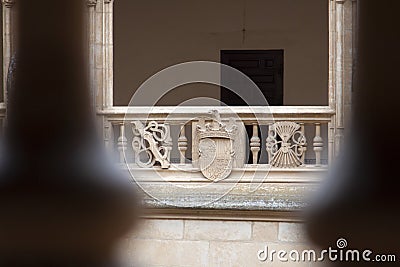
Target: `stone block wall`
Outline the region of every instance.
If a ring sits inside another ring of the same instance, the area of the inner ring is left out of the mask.
[[[301,223],[250,221],[193,220],[179,219],[168,220],[164,219],[146,219],[141,222],[139,227],[124,240],[122,249],[124,258],[128,261],[130,266],[211,266],[226,267],[235,266],[240,267],[263,266],[305,266],[309,267],[320,266],[328,266],[315,262],[282,262],[275,258],[272,263],[269,258],[266,262],[259,261],[257,254],[260,250],[264,250],[267,244],[269,250],[284,250],[289,252],[294,249],[300,251],[314,249],[308,241]]]

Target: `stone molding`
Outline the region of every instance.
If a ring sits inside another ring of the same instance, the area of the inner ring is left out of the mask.
[[[97,4],[97,0],[87,0],[87,5],[90,7],[95,7]]]
[[[15,4],[15,0],[2,0],[2,4],[6,7],[10,8]]]

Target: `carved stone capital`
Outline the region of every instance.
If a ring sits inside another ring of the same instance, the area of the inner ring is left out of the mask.
[[[113,0],[104,0],[104,3],[107,4],[111,4],[115,1]]]
[[[93,7],[97,5],[97,0],[87,0],[87,4],[89,7]]]
[[[2,4],[6,7],[10,8],[15,4],[15,0],[2,0]]]

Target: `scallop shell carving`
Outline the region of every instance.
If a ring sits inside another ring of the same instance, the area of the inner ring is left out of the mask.
[[[305,151],[306,145],[306,139],[303,132],[300,131],[300,125],[294,122],[277,122],[271,126],[269,132],[267,140],[267,149],[270,155],[270,164],[275,167],[284,168],[293,168],[303,165],[302,158]]]

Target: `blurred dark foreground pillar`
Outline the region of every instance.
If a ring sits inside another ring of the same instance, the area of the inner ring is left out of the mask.
[[[84,10],[86,1],[80,0],[43,0],[39,2],[30,0],[18,0],[16,4],[16,31],[18,39],[16,67],[12,74],[8,112],[8,125],[3,142],[0,161],[0,266],[114,266],[113,249],[116,241],[130,229],[135,218],[136,202],[133,185],[126,176],[115,170],[106,158],[96,133],[90,107],[86,70]]]
[[[399,114],[400,78],[399,72],[400,52],[399,46],[400,32],[399,1],[385,0],[359,0],[358,62],[357,67],[357,80],[354,92],[355,103],[353,121],[353,130],[346,143],[343,154],[338,156],[338,164],[331,173],[327,183],[323,186],[316,204],[311,212],[308,228],[312,239],[323,248],[336,247],[336,240],[340,238],[348,239],[348,248],[370,249],[376,254],[396,254],[398,262],[400,258],[400,230],[399,226],[400,212],[399,174],[400,168]],[[377,264],[376,262],[337,262],[337,266]],[[396,263],[387,263],[383,266],[397,266]]]

